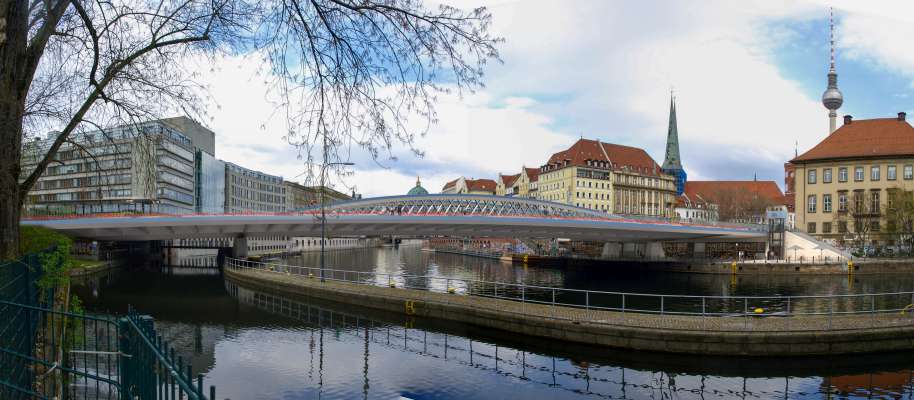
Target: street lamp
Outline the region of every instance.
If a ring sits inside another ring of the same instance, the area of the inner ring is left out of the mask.
[[[326,163],[322,165],[320,176],[320,199],[321,221],[321,237],[320,260],[320,281],[325,283],[325,239],[326,235],[325,230],[325,224],[326,220],[324,195],[325,191],[325,177],[327,168],[331,166],[352,166],[356,164],[349,162],[333,162],[331,163]]]

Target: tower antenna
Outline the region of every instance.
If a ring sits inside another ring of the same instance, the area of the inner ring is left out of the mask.
[[[835,47],[834,24],[834,17],[833,8],[829,6],[829,17],[830,39],[830,67],[829,72],[834,73],[836,72],[835,63]]]
[[[829,135],[836,130],[837,109],[839,109],[843,103],[843,96],[837,85],[837,76],[835,64],[835,43],[834,28],[835,30],[833,10],[830,6],[829,11],[830,47],[830,64],[827,76],[827,88],[822,97],[822,103],[829,112]]]

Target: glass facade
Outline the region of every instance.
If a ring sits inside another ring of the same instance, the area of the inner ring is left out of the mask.
[[[225,213],[225,163],[222,161],[203,151],[199,150],[196,153],[196,212],[201,213]]]

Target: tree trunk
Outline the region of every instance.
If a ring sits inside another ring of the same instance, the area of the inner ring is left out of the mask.
[[[30,85],[31,75],[27,73],[27,33],[28,8],[29,2],[20,0],[0,2],[0,60],[0,260],[16,258],[19,250],[19,218],[23,199],[19,185],[20,166],[22,147],[22,127],[24,115],[26,95]]]
[[[18,256],[19,248],[19,236],[20,212],[22,204],[22,198],[18,181],[20,170],[22,111],[16,112],[15,108],[23,109],[14,105],[11,108],[7,102],[0,99],[0,260],[9,260]],[[5,94],[0,93],[0,98]]]

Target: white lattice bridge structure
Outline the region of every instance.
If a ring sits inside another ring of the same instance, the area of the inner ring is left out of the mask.
[[[381,197],[338,203],[326,206],[326,229],[328,237],[355,236],[475,236],[530,238],[565,238],[581,240],[630,242],[649,241],[766,241],[768,227],[756,225],[686,223],[661,219],[620,216],[568,205],[523,198],[480,195],[423,195]],[[319,236],[321,227],[320,208],[311,208],[283,213],[255,214],[108,214],[45,216],[34,215],[24,218],[22,224],[44,226],[78,237],[102,240],[160,240],[188,238],[238,237],[275,235],[292,236]]]

